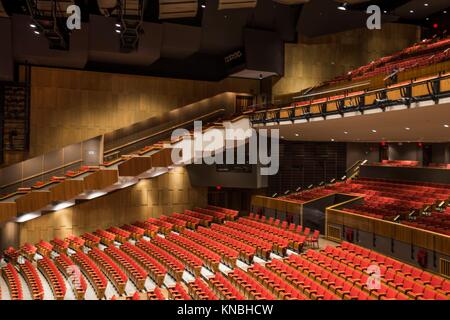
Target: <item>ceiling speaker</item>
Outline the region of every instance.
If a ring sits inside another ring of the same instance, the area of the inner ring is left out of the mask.
[[[159,18],[162,19],[179,18],[194,17],[197,15],[198,7],[198,0],[159,0]]]
[[[231,9],[254,8],[255,8],[257,4],[257,0],[219,0],[219,3],[218,10]]]

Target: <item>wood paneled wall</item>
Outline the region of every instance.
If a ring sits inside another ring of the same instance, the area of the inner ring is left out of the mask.
[[[419,40],[419,29],[414,26],[395,24],[384,24],[380,30],[357,29],[313,38],[299,37],[298,43],[285,44],[285,70],[284,77],[274,80],[273,92],[274,96],[297,92],[308,87],[313,86],[365,64],[375,59],[405,48]]]
[[[258,94],[259,90],[259,82],[254,80],[231,78],[218,82],[197,81],[106,73],[33,67],[31,85],[31,118],[30,157],[35,156],[77,142],[115,130],[194,102],[228,91]]]
[[[31,220],[20,225],[20,244],[27,242],[34,243],[41,239],[49,240],[55,237],[63,238],[70,234],[79,235],[88,231],[94,231],[99,228],[106,228],[112,226],[120,226],[126,223],[131,223],[137,220],[144,220],[150,217],[158,217],[163,214],[169,214],[173,212],[178,212],[198,206],[205,206],[207,202],[207,188],[193,188],[190,183],[188,174],[184,168],[176,168],[168,173],[151,179],[142,180],[134,186],[117,191],[103,197],[91,200],[78,205]]]

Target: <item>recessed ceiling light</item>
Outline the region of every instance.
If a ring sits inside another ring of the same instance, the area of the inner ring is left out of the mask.
[[[406,128],[404,129],[409,131],[411,129],[408,127],[404,127]]]
[[[40,32],[36,30],[33,32],[38,35],[40,34]]]
[[[300,135],[297,133],[294,135],[297,137]]]
[[[414,10],[411,10],[408,12],[413,13],[414,13]]]
[[[117,33],[121,33],[121,31],[117,29],[114,31]]]
[[[424,3],[424,6],[427,7],[430,5],[428,3]]]
[[[387,10],[382,11],[385,13],[383,14],[387,14]]]
[[[444,125],[445,128],[449,128],[449,125],[447,124]]]
[[[376,133],[378,131],[374,129],[370,130],[373,132],[371,133]]]
[[[116,23],[115,26],[119,28],[122,26],[118,23]]]
[[[447,10],[444,10],[443,13],[446,14],[447,14]]]
[[[343,133],[347,135],[349,133],[347,131],[343,131],[345,132]]]
[[[281,139],[284,139],[284,136],[281,136]]]
[[[207,5],[203,4],[202,3],[201,8],[206,8],[206,6]]]
[[[33,24],[30,24],[31,29],[32,28],[36,28],[36,25],[32,23]]]
[[[337,7],[338,10],[345,11],[347,10],[347,5],[349,5],[345,2],[346,3],[343,3]]]
[[[428,18],[427,16],[426,21],[429,21],[429,17]]]

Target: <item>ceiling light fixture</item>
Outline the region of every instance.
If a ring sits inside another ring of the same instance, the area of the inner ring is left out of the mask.
[[[376,133],[378,131],[374,129],[370,130],[373,132],[371,133]]]
[[[428,3],[424,3],[424,6],[427,7],[430,5]]]
[[[117,29],[114,31],[117,33],[121,33],[121,31]]]
[[[408,11],[412,14],[413,12],[414,14],[414,10],[413,10]]]
[[[207,5],[203,4],[202,3],[201,8],[205,9],[203,8],[206,8],[206,6]]]
[[[345,132],[343,133],[347,135],[349,133],[347,131],[343,131]]]
[[[117,23],[114,25],[118,28],[120,28],[122,26],[118,23]]]
[[[348,4],[346,3],[347,2],[343,3],[337,7],[337,9],[342,11],[346,11],[347,9]]]
[[[405,127],[405,130],[409,131],[411,129],[409,127]]]
[[[32,23],[30,25],[31,28],[36,28],[36,25]]]
[[[33,32],[38,35],[40,34],[40,32],[36,30]]]
[[[300,135],[297,133],[294,135],[297,137]]]
[[[445,128],[449,128],[449,125],[447,124],[444,125]]]

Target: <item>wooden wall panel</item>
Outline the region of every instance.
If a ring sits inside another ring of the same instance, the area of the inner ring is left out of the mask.
[[[166,174],[152,179],[141,180],[138,184],[112,193],[103,197],[97,198],[63,210],[42,216],[24,223],[20,224],[20,243],[30,242],[35,244],[39,239],[49,240],[57,236],[62,238],[70,234],[79,235],[88,231],[93,231],[99,228],[107,228],[111,226],[120,226],[126,223],[131,223],[137,220],[143,220],[150,217],[156,217],[174,212],[180,212],[186,209],[191,209],[196,206],[205,206],[207,202],[207,189],[191,187],[188,174],[184,168],[176,168]],[[174,189],[167,187],[171,185],[179,186]]]
[[[150,157],[134,157],[120,164],[119,164],[118,168],[120,177],[121,176],[137,176],[151,169],[152,167],[152,158]]]
[[[116,170],[100,170],[98,171],[93,173],[84,178],[83,183],[84,181],[84,186],[85,190],[100,190],[112,185],[113,184],[117,182],[118,182],[118,171]]]
[[[153,167],[167,167],[172,165],[172,163],[173,165],[171,153],[172,155],[172,149],[170,148],[165,148],[156,153],[151,155],[151,156]]]
[[[15,202],[4,202],[0,203],[0,224],[4,222],[9,220],[17,215],[17,206]]]
[[[17,209],[17,213],[26,213],[35,211],[41,209],[50,204],[51,200],[51,193],[48,191],[34,191],[16,199]]]
[[[289,43],[285,45],[285,68],[284,77],[274,80],[273,92],[274,96],[297,92],[303,89],[313,86],[354,69],[375,59],[405,48],[419,40],[418,28],[411,25],[389,24],[383,24],[383,29],[375,31],[364,28],[337,33],[313,38],[299,37],[298,43]]]
[[[64,181],[49,189],[51,193],[51,201],[66,201],[72,199],[78,195],[84,192],[84,184],[82,180],[75,180],[69,179]]]
[[[132,124],[143,120],[227,91],[259,94],[259,80],[231,78],[216,82],[199,81],[131,75],[37,67],[33,67],[31,84],[30,157],[38,155],[70,144],[88,139]]]

